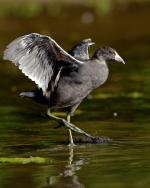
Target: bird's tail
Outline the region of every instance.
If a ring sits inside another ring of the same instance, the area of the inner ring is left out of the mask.
[[[34,98],[35,96],[35,92],[21,92],[20,95],[21,97]]]

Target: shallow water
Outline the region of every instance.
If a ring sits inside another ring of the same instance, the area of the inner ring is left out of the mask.
[[[150,167],[149,163],[150,153],[150,112],[149,61],[150,57],[149,52],[149,37],[150,26],[143,23],[149,23],[150,10],[150,6],[137,7],[135,10],[132,6],[124,10],[118,10],[105,16],[101,16],[96,14],[91,11],[94,19],[90,24],[83,23],[82,19],[83,15],[88,11],[83,8],[68,10],[59,17],[44,17],[23,20],[18,18],[0,18],[0,22],[2,26],[0,40],[0,49],[3,50],[5,45],[14,38],[25,33],[34,32],[38,32],[48,34],[52,36],[66,49],[81,39],[91,37],[98,44],[91,50],[94,51],[98,46],[107,44],[115,47],[126,61],[126,65],[114,64],[110,65],[110,76],[107,83],[102,87],[90,95],[80,106],[76,114],[72,119],[73,123],[95,136],[107,136],[112,139],[111,143],[99,145],[81,145],[70,149],[65,145],[68,135],[66,128],[54,129],[56,122],[48,120],[45,116],[46,108],[33,102],[18,97],[19,92],[29,90],[35,85],[24,76],[10,62],[4,62],[0,63],[0,73],[1,77],[0,82],[1,89],[0,98],[0,187],[25,188],[63,187],[110,188],[130,187],[143,188],[149,187],[150,181]],[[17,163],[14,158],[30,158],[36,159],[33,163],[24,164],[23,160]],[[39,157],[43,162],[39,162],[35,157]],[[8,158],[11,158],[11,162],[8,162]]]

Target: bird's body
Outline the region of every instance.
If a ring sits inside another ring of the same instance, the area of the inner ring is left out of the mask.
[[[63,69],[62,74],[58,83],[58,85],[52,94],[51,97],[49,105],[50,107],[59,108],[65,108],[72,107],[75,105],[80,104],[83,99],[94,89],[98,87],[103,84],[106,80],[108,76],[108,69],[107,64],[103,63],[99,63],[95,61],[91,62],[92,61],[89,61],[84,64],[79,66],[80,67],[76,70],[66,73]]]
[[[70,71],[63,69],[62,69],[61,73],[60,78],[53,92],[51,92],[51,96],[50,98],[45,96],[43,96],[42,91],[38,89],[34,91],[33,100],[34,100],[39,103],[45,104],[52,109],[62,109],[67,112],[72,114],[76,108],[89,93],[101,85],[107,80],[109,71],[106,63],[102,61],[103,62],[99,62],[96,60],[89,60],[84,64],[79,66],[78,69]],[[47,96],[49,96],[49,91],[47,91]]]
[[[49,116],[58,120],[62,120],[63,124],[69,129],[70,139],[73,145],[71,130],[85,134],[88,136],[91,136],[70,123],[70,116],[74,113],[76,109],[82,101],[88,95],[96,88],[102,85],[107,80],[109,72],[107,63],[112,60],[125,63],[123,60],[113,48],[107,47],[100,48],[96,51],[90,60],[88,52],[88,47],[92,44],[91,39],[86,39],[74,46],[68,53],[63,50],[54,40],[49,37],[33,33],[19,38],[10,43],[4,53],[4,58],[10,60],[21,69],[24,74],[26,75],[38,85],[38,87],[35,91],[29,92],[25,92],[21,93],[21,96],[31,98],[37,102],[42,104],[46,104],[50,109],[61,109],[67,112],[67,122],[63,119],[54,116],[49,113]]]

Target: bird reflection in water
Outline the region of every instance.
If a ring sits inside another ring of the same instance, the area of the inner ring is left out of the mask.
[[[87,161],[83,158],[75,161],[74,158],[74,149],[73,147],[69,147],[69,150],[68,163],[64,168],[64,170],[57,176],[51,176],[47,177],[47,185],[41,188],[55,188],[59,187],[64,188],[62,187],[73,188],[85,188],[85,186],[81,183],[79,178],[76,174],[76,171],[79,171],[83,165],[88,164],[88,161]]]

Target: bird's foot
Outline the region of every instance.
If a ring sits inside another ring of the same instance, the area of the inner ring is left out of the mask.
[[[69,122],[68,123],[65,119],[57,117],[53,115],[48,111],[47,115],[48,117],[53,119],[57,121],[58,121],[59,125],[54,128],[58,128],[64,126],[65,126],[69,129],[73,131],[84,135],[91,138],[95,138],[93,136],[87,133],[81,129],[77,127],[73,124]]]
[[[55,128],[58,128],[62,126],[66,126],[67,128],[73,130],[71,131],[77,132],[91,138],[95,138],[93,136],[87,133],[73,124],[68,122],[64,119],[60,119],[59,121],[59,125]]]

